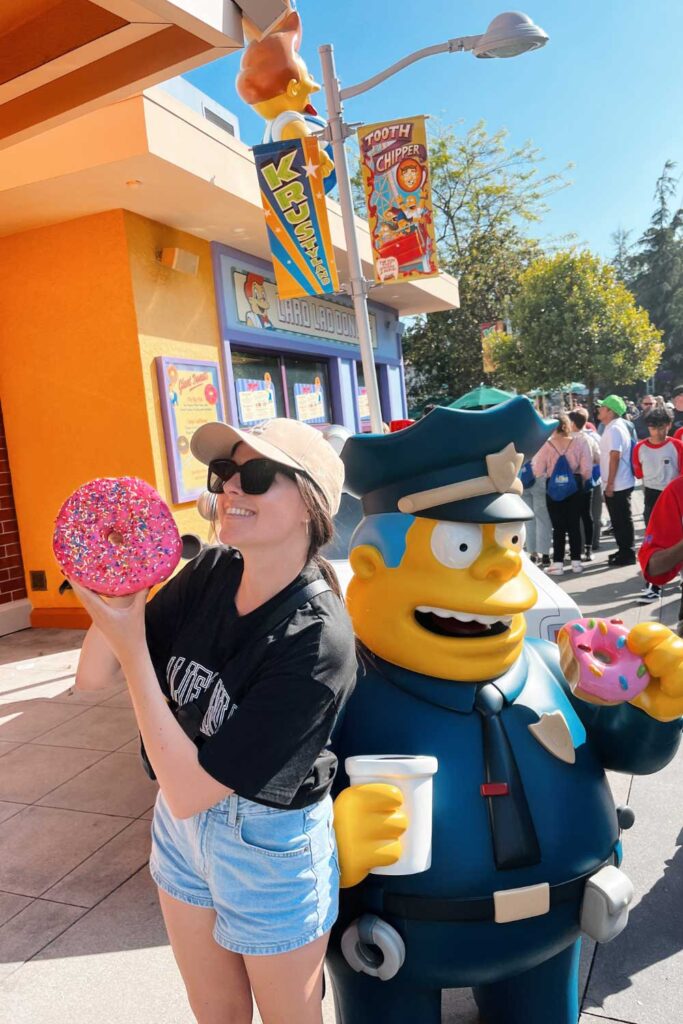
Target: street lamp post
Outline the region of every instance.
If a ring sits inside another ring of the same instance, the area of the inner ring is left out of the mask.
[[[456,38],[416,51],[370,78],[354,86],[342,89],[337,78],[332,44],[325,44],[319,48],[327,106],[328,126],[326,134],[331,143],[336,172],[348,260],[349,284],[358,330],[361,357],[370,410],[371,428],[374,433],[382,433],[382,418],[375,371],[367,298],[369,283],[364,277],[356,231],[350,177],[344,140],[356,129],[343,120],[343,101],[362,94],[418,60],[439,53],[472,52],[477,58],[511,57],[544,46],[549,37],[524,14],[513,12],[499,15],[492,21],[484,34]]]

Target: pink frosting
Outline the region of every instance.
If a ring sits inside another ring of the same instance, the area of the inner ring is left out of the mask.
[[[66,500],[56,519],[53,540],[53,551],[58,562],[67,577],[98,593],[108,596],[119,596],[134,593],[168,579],[180,560],[182,547],[177,527],[167,506],[155,490],[143,480],[132,477],[96,479],[81,486]]]
[[[569,680],[571,687],[581,695],[593,696],[604,702],[615,704],[631,700],[646,688],[650,681],[650,676],[642,659],[630,651],[627,645],[628,630],[619,619],[581,618],[565,624],[560,631],[558,638],[559,645],[568,644],[578,665],[579,676],[578,681]]]

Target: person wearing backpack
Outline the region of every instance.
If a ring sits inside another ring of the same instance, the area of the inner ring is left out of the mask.
[[[553,561],[546,571],[551,575],[560,575],[564,570],[564,563],[566,543],[568,536],[572,572],[579,573],[583,568],[581,560],[581,517],[584,487],[592,475],[593,460],[589,444],[583,436],[572,433],[568,416],[560,413],[557,428],[531,461],[534,475],[547,477],[546,502],[553,529]]]
[[[593,550],[599,545],[600,535],[600,515],[602,504],[602,486],[600,472],[600,446],[596,432],[587,432],[587,412],[579,407],[568,414],[572,431],[585,439],[591,450],[593,461],[593,471],[590,479],[583,489],[583,497],[581,517],[584,541],[584,548],[582,558],[583,562],[593,562]]]
[[[534,514],[534,518],[527,522],[526,549],[532,562],[544,568],[550,566],[551,526],[546,501],[546,477],[535,477],[530,460],[524,464],[520,473],[520,478],[524,487],[523,499]]]

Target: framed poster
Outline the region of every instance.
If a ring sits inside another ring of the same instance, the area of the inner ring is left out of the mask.
[[[158,356],[155,361],[163,421],[167,458],[173,501],[179,503],[195,500],[206,487],[207,467],[194,458],[190,450],[191,435],[204,423],[224,420],[224,405],[221,388],[219,363],[211,361],[190,361]]]
[[[246,378],[239,378],[235,380],[239,409],[239,415],[240,423],[246,427],[277,417],[277,408],[273,383],[271,374],[266,372],[263,378],[258,379]]]
[[[321,379],[316,377],[314,383],[294,383],[294,391],[296,411],[296,419],[311,424],[325,424],[327,419]]]

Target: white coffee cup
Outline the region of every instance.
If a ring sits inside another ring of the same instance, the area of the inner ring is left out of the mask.
[[[425,755],[363,755],[348,757],[345,761],[345,767],[352,786],[379,782],[394,785],[401,790],[404,800],[403,808],[408,820],[408,827],[401,838],[402,853],[398,861],[390,866],[373,868],[371,873],[382,875],[408,875],[428,870],[431,865],[432,833],[432,801],[433,777],[438,769],[437,757]]]

